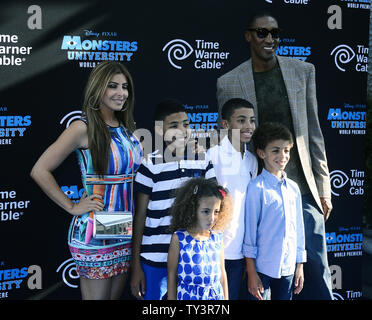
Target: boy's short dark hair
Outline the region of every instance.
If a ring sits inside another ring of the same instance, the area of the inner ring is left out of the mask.
[[[155,107],[154,116],[154,121],[164,121],[166,117],[170,115],[171,114],[182,112],[186,112],[185,109],[184,105],[179,101],[175,99],[167,99],[162,101]]]
[[[221,117],[223,120],[227,120],[229,121],[231,117],[235,110],[241,108],[245,108],[254,109],[253,105],[248,101],[244,99],[240,98],[232,98],[224,103],[221,109]]]
[[[252,138],[253,143],[255,152],[258,149],[264,150],[269,143],[276,140],[281,140],[290,141],[290,143],[293,143],[293,138],[292,134],[288,128],[284,125],[280,123],[276,122],[265,122],[258,127],[254,132]]]

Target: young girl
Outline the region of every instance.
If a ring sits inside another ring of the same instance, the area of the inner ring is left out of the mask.
[[[228,292],[227,279],[225,270],[222,237],[221,232],[229,220],[231,214],[232,204],[231,199],[226,190],[214,181],[201,178],[194,178],[186,182],[178,191],[174,202],[170,210],[172,217],[172,222],[170,228],[173,233],[168,254],[168,300],[228,300]]]

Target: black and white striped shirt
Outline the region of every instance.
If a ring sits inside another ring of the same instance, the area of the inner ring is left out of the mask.
[[[146,218],[142,241],[141,252],[141,261],[153,266],[160,267],[166,267],[167,261],[168,250],[171,238],[171,234],[169,229],[171,218],[168,212],[175,198],[173,192],[189,179],[196,177],[215,178],[215,172],[212,164],[208,159],[202,160],[184,160],[160,163],[155,163],[156,152],[155,152],[142,161],[141,165],[137,172],[135,180],[135,185],[136,191],[149,195],[149,201],[146,214]]]

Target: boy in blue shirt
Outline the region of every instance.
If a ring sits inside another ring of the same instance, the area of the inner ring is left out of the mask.
[[[252,139],[258,158],[262,160],[264,167],[259,175],[248,184],[246,195],[245,214],[246,224],[243,248],[248,276],[248,290],[257,300],[267,299],[271,290],[271,300],[290,300],[292,296],[292,291],[296,294],[300,293],[304,284],[303,264],[306,260],[304,227],[302,211],[301,195],[298,185],[286,176],[284,170],[290,158],[290,151],[293,145],[293,139],[289,130],[280,123],[263,123],[254,133]]]
[[[149,300],[161,300],[165,298],[167,290],[167,259],[169,246],[172,234],[169,229],[171,218],[169,210],[174,200],[173,190],[177,189],[188,179],[195,177],[216,178],[212,163],[202,156],[203,160],[199,160],[198,155],[192,154],[194,159],[187,159],[187,149],[191,133],[188,116],[183,105],[175,100],[165,100],[157,105],[155,112],[155,133],[159,138],[164,139],[165,146],[164,150],[158,150],[146,156],[136,174],[135,183],[137,198],[133,225],[131,279],[131,291],[135,298]]]

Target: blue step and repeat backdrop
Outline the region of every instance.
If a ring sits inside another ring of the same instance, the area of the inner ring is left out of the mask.
[[[316,67],[317,92],[320,122],[325,139],[331,176],[334,210],[326,225],[326,237],[335,299],[361,299],[362,225],[362,205],[364,189],[364,149],[366,118],[367,67],[370,5],[370,0],[261,0],[239,1],[208,0],[200,1],[81,1],[3,1],[0,5],[0,142],[1,158],[0,201],[0,300],[37,298],[50,299],[80,299],[79,283],[67,245],[67,232],[71,217],[46,197],[29,176],[32,166],[47,146],[51,144],[80,112],[84,87],[89,73],[96,64],[103,60],[115,60],[123,62],[131,72],[135,86],[135,119],[137,127],[152,130],[152,109],[161,100],[169,97],[181,99],[188,111],[195,137],[207,136],[217,125],[216,79],[250,57],[249,47],[244,39],[244,28],[249,13],[258,9],[268,9],[278,17],[279,25],[284,31],[276,54],[313,63]],[[63,191],[73,200],[78,200],[83,191],[75,155],[71,155],[55,172],[55,176]],[[127,289],[122,298],[131,298]]]

